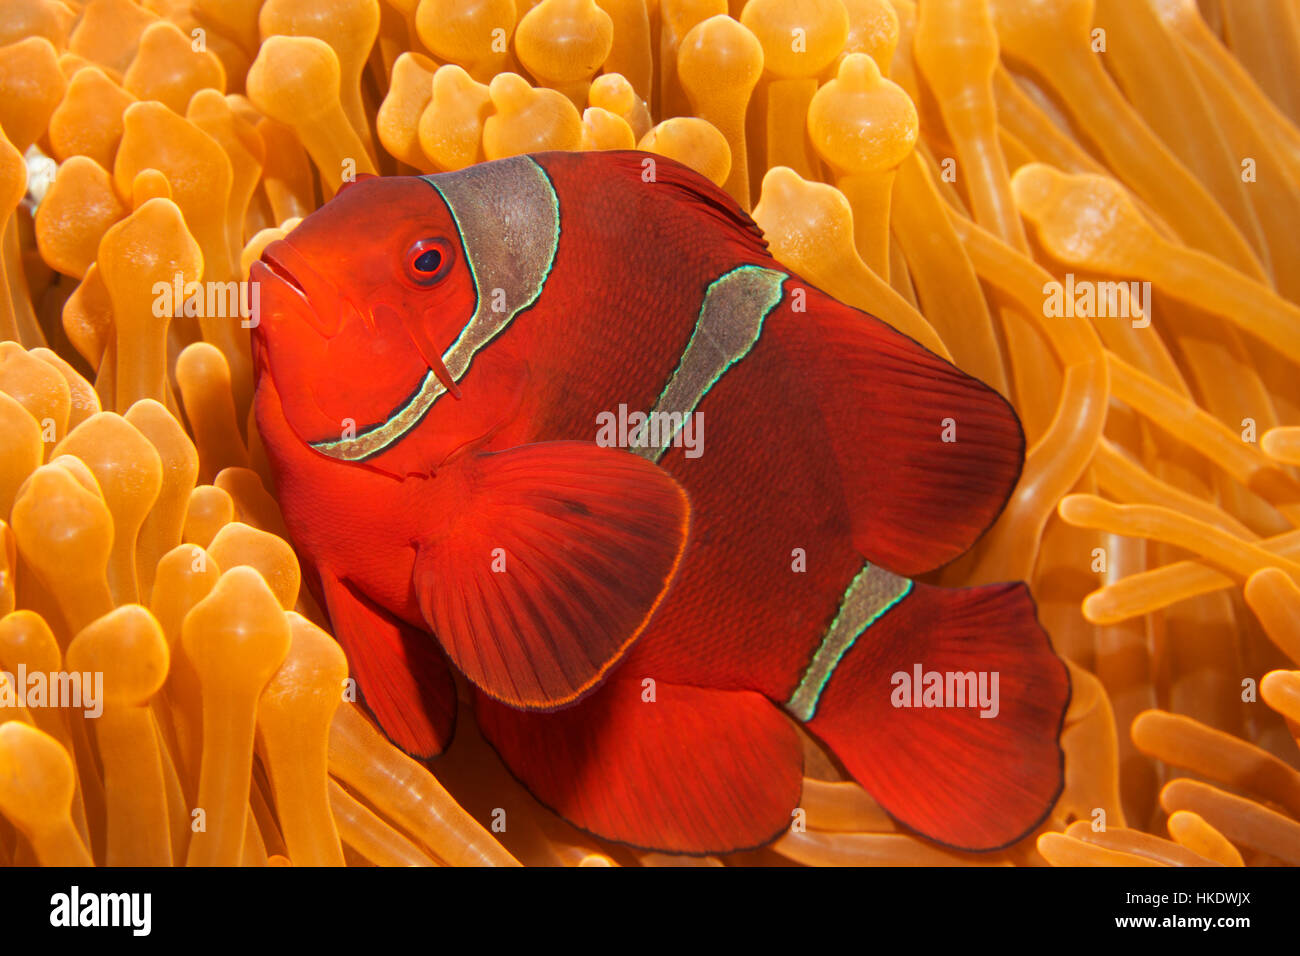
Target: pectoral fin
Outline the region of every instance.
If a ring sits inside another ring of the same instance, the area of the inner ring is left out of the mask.
[[[454,664],[489,697],[521,709],[552,710],[573,702],[597,686],[634,643],[671,584],[686,543],[691,508],[684,489],[663,469],[627,452],[580,442],[549,442],[467,458],[464,488],[442,528],[419,543],[414,582],[423,614]]]

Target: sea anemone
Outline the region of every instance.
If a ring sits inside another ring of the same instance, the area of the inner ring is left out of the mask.
[[[871,865],[1300,865],[1300,232],[1300,15],[1285,0],[729,0],[6,0],[0,25],[0,865],[867,864]],[[998,523],[969,554],[931,578],[948,587],[1024,578],[1075,688],[1062,732],[1066,788],[1039,830],[1003,852],[963,855],[901,828],[807,736],[802,804],[790,832],[766,848],[719,859],[675,858],[596,841],[544,809],[512,778],[464,714],[453,747],[429,769],[391,746],[356,702],[346,659],[302,581],[251,415],[252,363],[237,297],[187,310],[187,283],[236,284],[263,250],[360,173],[428,174],[535,150],[637,148],[676,158],[721,186],[759,222],[778,260],[837,298],[882,318],[1010,398],[1029,440],[1023,475]],[[76,702],[34,694],[33,674],[80,693]]]

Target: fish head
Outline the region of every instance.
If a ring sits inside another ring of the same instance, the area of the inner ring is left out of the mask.
[[[269,243],[251,269],[250,280],[258,285],[258,313],[252,336],[256,375],[272,377],[287,421],[297,435],[313,447],[328,448],[342,437],[380,428],[415,395],[435,381],[457,398],[460,391],[441,359],[475,310],[476,294],[453,216],[439,193],[419,177],[369,177],[348,185],[283,238]]]

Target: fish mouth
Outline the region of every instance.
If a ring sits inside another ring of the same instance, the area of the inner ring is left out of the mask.
[[[272,255],[268,255],[264,252],[261,260],[273,277],[279,279],[290,287],[306,303],[310,302],[306,291],[288,268]]]
[[[441,351],[428,337],[419,323],[408,321],[400,310],[383,302],[376,303],[368,310],[362,311],[332,283],[317,272],[300,252],[284,238],[268,244],[250,270],[251,277],[258,282],[268,282],[289,293],[289,307],[325,338],[333,338],[341,329],[345,318],[358,318],[372,330],[376,328],[378,311],[387,310],[406,331],[413,346],[429,369],[448,393],[458,400],[462,397],[461,389],[443,361]]]
[[[345,311],[345,300],[336,287],[316,271],[302,254],[284,239],[269,243],[250,271],[254,279],[260,282],[270,281],[290,293],[298,314],[324,337],[329,338],[340,332]]]

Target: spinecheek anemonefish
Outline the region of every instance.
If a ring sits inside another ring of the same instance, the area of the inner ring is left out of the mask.
[[[913,580],[961,555],[995,520],[1020,475],[1025,439],[1004,398],[887,325],[824,294],[772,259],[754,221],[709,181],[666,158],[631,151],[523,155],[444,174],[366,179],[346,187],[253,264],[262,306],[254,337],[256,413],[288,529],[371,713],[394,744],[422,759],[446,748],[457,717],[453,667],[469,680],[480,730],[535,798],[587,832],[636,846],[680,853],[719,853],[764,845],[788,827],[802,791],[802,724],[899,823],[952,848],[1002,848],[1036,829],[1064,785],[1059,734],[1071,687],[1022,582],[947,590]],[[944,441],[944,420],[955,423],[957,441]]]

